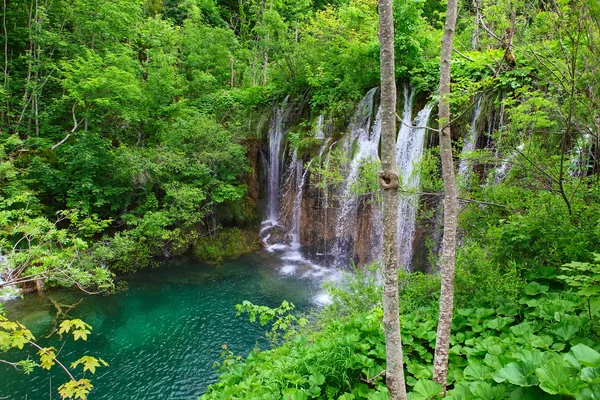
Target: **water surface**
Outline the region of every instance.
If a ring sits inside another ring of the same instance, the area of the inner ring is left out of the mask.
[[[139,400],[196,399],[218,376],[212,364],[219,359],[224,343],[234,354],[246,356],[256,344],[266,349],[268,345],[262,337],[266,328],[250,324],[246,318],[236,317],[235,305],[245,300],[262,305],[277,306],[284,300],[292,301],[299,310],[306,311],[327,299],[320,284],[335,272],[306,262],[295,252],[269,254],[262,252],[226,262],[220,267],[204,265],[191,260],[178,260],[159,268],[140,272],[127,279],[129,289],[125,292],[108,296],[85,296],[78,292],[56,292],[43,296],[31,295],[22,300],[6,303],[9,318],[20,321],[30,328],[41,345],[61,348],[63,342],[55,335],[45,338],[60,322],[53,302],[64,305],[78,304],[69,313],[69,318],[80,318],[94,327],[87,342],[67,340],[58,358],[67,365],[85,353],[102,358],[110,364],[110,368],[101,368],[91,377],[94,388],[89,396],[90,400]],[[64,372],[55,366],[51,372],[39,369],[27,376],[0,364],[0,399],[60,399],[56,388],[67,380]],[[28,350],[32,359],[38,359],[33,350]]]

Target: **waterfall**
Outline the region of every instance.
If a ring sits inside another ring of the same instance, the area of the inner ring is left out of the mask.
[[[420,159],[423,153],[426,129],[417,127],[426,126],[433,107],[432,103],[427,105],[418,113],[414,123],[415,127],[409,127],[405,125],[412,125],[411,120],[412,93],[409,97],[405,90],[405,103],[403,119],[404,123],[400,129],[396,145],[396,157],[401,180],[401,186],[404,191],[413,191],[418,189],[420,181],[419,175],[414,173],[414,166]],[[398,208],[398,263],[408,269],[411,265],[414,236],[416,225],[416,208],[419,196],[414,193],[401,193],[399,197]]]
[[[471,163],[466,157],[468,153],[474,151],[476,147],[477,142],[479,133],[477,127],[477,122],[480,116],[481,112],[481,107],[482,103],[483,95],[479,95],[474,106],[474,112],[469,131],[464,144],[462,151],[461,158],[458,171],[459,176],[465,177],[469,174],[471,167]]]
[[[280,155],[281,145],[284,134],[284,124],[285,104],[287,103],[288,97],[284,101],[284,106],[275,108],[275,117],[271,119],[269,130],[269,149],[267,183],[268,202],[267,205],[267,219],[262,223],[269,223],[276,226],[278,219],[279,202],[280,190],[280,174],[281,170],[280,159]]]
[[[570,155],[568,165],[569,173],[571,177],[580,177],[586,175],[589,167],[590,157],[593,151],[594,141],[592,135],[587,133],[582,136],[577,138]]]
[[[327,235],[328,231],[328,224],[329,206],[330,208],[329,199],[329,189],[327,185],[323,190],[324,198],[323,211],[324,209],[323,218],[323,224],[322,237],[326,239],[323,242],[323,248],[318,250],[321,251],[321,255],[328,256],[328,246],[326,240]],[[325,170],[329,169],[330,162],[332,150],[333,150],[338,141],[334,141],[329,147],[327,154],[325,158]]]
[[[381,129],[381,122],[379,109],[375,115],[375,122],[373,123],[375,96],[377,87],[368,92],[359,105],[350,125],[350,131],[344,144],[349,157],[355,144],[356,149],[352,158],[343,184],[340,188],[339,197],[339,205],[336,217],[335,234],[335,241],[332,250],[336,266],[345,266],[353,257],[354,244],[357,238],[356,228],[357,228],[359,198],[351,192],[359,177],[359,168],[365,161],[378,160],[378,148]]]
[[[500,106],[500,113],[499,117],[498,128],[496,128],[500,131],[502,130],[504,123],[505,107],[504,96],[503,94],[502,100]]]
[[[0,302],[12,300],[18,298],[21,294],[21,289],[17,288],[14,284],[10,284],[3,287],[0,286]],[[6,284],[6,280],[4,278],[10,280],[11,273],[13,272],[8,265],[8,259],[6,255],[0,255],[0,285]]]
[[[303,192],[307,175],[313,162],[317,159],[320,160],[327,145],[327,141],[325,141],[321,147],[317,156],[311,159],[306,168],[296,159],[296,155],[294,153],[294,158],[296,165],[296,188],[292,214],[292,223],[290,236],[291,238],[291,246],[296,249],[300,247],[300,235],[302,212],[302,206]]]
[[[315,138],[320,139],[325,139],[324,124],[324,118],[325,118],[323,114],[322,114],[318,116],[316,128]]]
[[[290,169],[294,173],[289,175],[294,177],[295,185],[295,193],[292,211],[291,228],[289,232],[290,242],[292,249],[298,249],[300,246],[300,239],[299,241],[302,207],[302,197],[304,177],[303,170],[302,160],[297,158],[297,150],[294,150],[292,161],[290,165]]]

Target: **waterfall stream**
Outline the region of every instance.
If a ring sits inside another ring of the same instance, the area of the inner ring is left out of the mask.
[[[459,176],[464,178],[468,176],[471,169],[472,164],[468,158],[468,153],[475,150],[479,134],[477,126],[477,122],[481,114],[481,108],[483,97],[483,95],[479,95],[475,103],[473,116],[468,134],[467,135],[462,151],[461,158],[458,171]]]
[[[281,145],[284,134],[284,122],[285,106],[288,100],[288,96],[284,101],[284,106],[275,108],[275,118],[272,118],[269,130],[269,146],[268,169],[267,186],[268,200],[267,217],[263,224],[270,222],[272,226],[277,224],[278,220],[280,188],[280,174],[281,170],[280,159],[280,155]]]
[[[287,161],[281,151],[284,132],[284,107],[277,108],[273,114],[269,131],[269,153],[266,165],[268,169],[267,206],[266,218],[262,225],[261,234],[269,251],[281,252],[284,273],[294,273],[299,265],[309,265],[313,273],[319,273],[321,267],[309,260],[315,255],[320,257],[317,263],[325,263],[338,268],[346,267],[353,262],[363,263],[380,258],[383,242],[383,217],[377,195],[372,193],[357,193],[357,188],[363,186],[362,177],[363,168],[372,168],[368,163],[378,163],[381,129],[380,111],[378,107],[378,89],[374,88],[368,92],[357,106],[349,125],[348,132],[338,141],[329,141],[330,134],[325,132],[325,116],[319,115],[315,121],[313,137],[322,141],[318,154],[305,164],[296,150],[288,152]],[[424,106],[413,121],[412,115],[414,91],[407,87],[404,91],[403,123],[399,127],[396,145],[398,169],[404,192],[399,196],[397,225],[398,233],[398,258],[400,265],[410,268],[416,225],[416,208],[420,197],[415,193],[421,180],[414,170],[423,153],[426,129],[417,127],[426,126],[432,109],[431,105]],[[333,148],[340,153],[335,153],[336,169],[341,161],[339,176],[334,183],[321,188],[322,201],[306,195],[307,180],[315,159],[328,171],[333,157]],[[313,247],[303,247],[307,238]],[[309,218],[309,224],[314,226],[305,226],[305,218]]]
[[[381,129],[380,111],[374,112],[376,88],[368,92],[359,105],[350,125],[350,131],[345,141],[344,146],[348,155],[351,159],[344,182],[341,186],[338,194],[339,202],[335,227],[335,241],[331,251],[336,266],[347,266],[354,257],[354,244],[357,238],[357,228],[359,197],[352,191],[359,177],[359,168],[365,162],[378,160],[378,148]],[[353,157],[351,150],[356,147]]]
[[[419,188],[420,176],[414,172],[415,165],[420,159],[423,153],[426,129],[417,127],[426,126],[432,110],[432,104],[426,105],[418,114],[413,125],[411,119],[411,111],[413,95],[408,95],[405,90],[405,104],[403,124],[398,135],[396,146],[396,156],[401,179],[401,187],[403,191],[399,193],[398,214],[398,265],[409,269],[411,264],[414,237],[416,226],[416,209],[419,197],[416,193],[411,193]],[[405,126],[410,125],[414,127]]]

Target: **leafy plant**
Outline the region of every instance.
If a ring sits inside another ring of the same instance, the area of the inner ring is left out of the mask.
[[[22,350],[26,344],[38,349],[39,363],[28,359],[15,362],[0,360],[4,364],[21,370],[26,374],[31,373],[35,367],[39,367],[48,370],[57,365],[67,374],[69,380],[58,387],[58,391],[62,399],[86,399],[93,386],[90,380],[83,377],[77,380],[70,371],[81,365],[84,373],[88,371],[93,375],[98,367],[108,367],[108,363],[102,359],[87,355],[83,356],[71,364],[70,370],[57,358],[59,351],[53,347],[43,348],[36,343],[33,334],[25,326],[18,322],[9,320],[0,313],[0,352],[6,352],[12,349]],[[86,341],[92,327],[79,319],[63,321],[60,325],[59,334],[72,333],[74,340],[82,339]]]
[[[560,269],[567,273],[556,278],[563,280],[568,285],[574,289],[578,295],[586,299],[588,307],[588,315],[591,320],[592,316],[592,302],[597,304],[600,298],[600,254],[594,253],[593,255],[594,263],[582,262],[573,262],[563,265]]]
[[[305,326],[308,322],[306,318],[296,316],[293,312],[295,307],[293,303],[288,302],[284,300],[280,306],[276,308],[272,308],[265,306],[255,305],[246,300],[241,303],[236,305],[237,315],[248,313],[250,322],[256,322],[257,318],[262,327],[272,322],[271,329],[267,332],[266,336],[273,344],[277,344],[280,337],[285,340],[290,338],[297,333],[297,329]]]

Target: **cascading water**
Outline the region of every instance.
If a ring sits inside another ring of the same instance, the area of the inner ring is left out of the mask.
[[[3,286],[6,282],[4,278],[11,280],[10,276],[12,271],[7,265],[8,259],[6,255],[0,255],[0,301],[6,301],[18,298],[21,294],[21,290],[14,285],[9,285]]]
[[[273,226],[277,224],[279,215],[278,216],[280,189],[280,174],[281,170],[280,159],[280,155],[281,145],[284,134],[284,122],[285,106],[288,99],[287,96],[282,107],[277,107],[275,111],[275,118],[272,118],[269,130],[269,154],[268,161],[267,190],[268,198],[266,220],[262,223]]]
[[[305,169],[299,160],[295,160],[296,166],[296,188],[292,214],[292,223],[290,236],[291,238],[291,244],[292,248],[297,249],[300,247],[300,233],[302,214],[302,203],[303,193],[307,175],[313,162],[316,159],[320,160],[324,151],[327,146],[327,141],[321,147],[318,156],[310,160]]]
[[[277,253],[282,262],[279,270],[282,275],[291,275],[312,280],[341,280],[341,272],[333,268],[328,268],[320,266],[305,258],[301,252],[300,245],[300,232],[302,213],[302,201],[304,185],[309,168],[304,168],[302,160],[295,150],[286,169],[280,158],[284,131],[284,120],[286,99],[283,106],[276,109],[270,124],[269,135],[269,156],[264,164],[267,168],[267,196],[266,219],[262,222],[260,233],[267,251]],[[325,304],[331,301],[326,291],[315,295],[314,301],[319,304]],[[293,203],[280,201],[281,192],[289,190],[294,193]],[[290,244],[287,244],[285,228],[282,224],[285,220],[291,210],[291,221],[287,235]],[[280,214],[280,209],[287,212]],[[322,150],[326,149],[324,143]],[[285,182],[281,182],[285,177]]]
[[[325,139],[324,123],[325,119],[324,115],[322,114],[318,116],[316,129],[315,138],[317,139]]]
[[[590,156],[593,151],[594,141],[591,134],[588,133],[576,139],[568,163],[569,173],[571,177],[576,177],[585,176],[589,166]]]
[[[466,177],[469,173],[471,169],[471,163],[466,157],[468,153],[475,150],[478,138],[479,133],[477,127],[477,122],[480,116],[481,112],[481,108],[483,97],[483,95],[479,95],[474,106],[474,112],[469,131],[467,136],[462,150],[461,158],[462,158],[459,164],[458,174],[462,177]]]
[[[415,127],[409,127],[405,125],[412,125],[411,120],[412,95],[408,96],[405,90],[405,102],[403,124],[399,133],[396,145],[396,156],[403,189],[410,193],[400,193],[398,207],[398,263],[409,270],[412,258],[414,235],[416,227],[416,205],[419,196],[410,192],[418,189],[420,181],[419,175],[414,173],[414,166],[420,159],[423,153],[424,143],[426,132],[426,128],[419,128],[427,125],[433,106],[429,103],[418,114],[414,122]]]
[[[359,105],[350,126],[350,132],[344,145],[349,156],[355,144],[356,149],[349,166],[347,174],[339,192],[339,208],[336,216],[335,241],[331,251],[336,266],[347,266],[353,256],[354,245],[357,238],[357,227],[359,198],[352,191],[359,177],[359,168],[365,162],[378,160],[378,148],[381,129],[380,112],[374,113],[375,98],[377,87],[368,92]],[[375,122],[372,121],[375,113]]]
[[[329,188],[325,186],[324,190],[323,207],[324,212],[323,215],[323,222],[321,235],[324,239],[327,237],[329,217],[330,201]],[[325,170],[329,170],[330,163],[332,151],[334,147],[338,141],[334,141],[329,147],[325,159],[324,164]],[[323,240],[323,247],[319,249],[320,253],[317,255],[326,256],[329,254],[327,242],[326,240]]]

